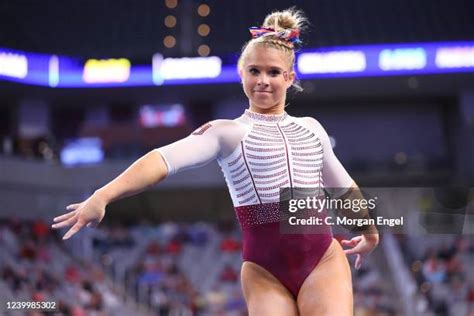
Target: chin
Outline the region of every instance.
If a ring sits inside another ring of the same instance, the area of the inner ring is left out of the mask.
[[[272,102],[274,101],[269,99],[271,98],[254,98],[252,101],[252,102],[255,106],[259,108],[266,109],[271,108],[275,106],[276,102]]]
[[[271,104],[261,103],[260,104],[254,103],[254,106],[257,108],[261,109],[265,109],[265,110],[273,108],[276,105]]]

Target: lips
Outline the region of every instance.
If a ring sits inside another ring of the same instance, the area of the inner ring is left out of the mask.
[[[270,91],[266,91],[256,90],[253,92],[266,93],[273,93]]]

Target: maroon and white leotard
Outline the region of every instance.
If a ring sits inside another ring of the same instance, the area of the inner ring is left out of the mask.
[[[246,110],[242,116],[233,120],[215,120],[203,125],[186,138],[158,149],[167,164],[169,175],[186,169],[198,167],[217,159],[226,180],[243,234],[243,256],[244,260],[253,262],[268,270],[288,288],[295,298],[303,282],[317,264],[332,241],[332,233],[329,227],[317,234],[284,234],[280,232],[280,215],[279,211],[280,199],[280,188],[306,188],[319,191],[325,187],[336,188],[349,188],[353,181],[334,154],[326,131],[315,119],[308,117],[301,118],[293,117],[285,113],[278,115],[261,114]]]

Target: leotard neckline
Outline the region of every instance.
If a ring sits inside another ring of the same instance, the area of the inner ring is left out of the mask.
[[[286,111],[281,114],[263,114],[251,111],[252,110],[246,109],[244,113],[244,116],[254,121],[263,122],[280,122],[284,120],[288,115]]]

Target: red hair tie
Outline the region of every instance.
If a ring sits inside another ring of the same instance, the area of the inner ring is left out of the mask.
[[[276,32],[273,28],[261,27],[250,27],[249,30],[251,34],[253,39],[258,38],[264,36],[274,36],[288,43],[293,47],[295,43],[297,44],[301,43],[300,38],[299,40],[300,30],[297,28],[284,30]]]

